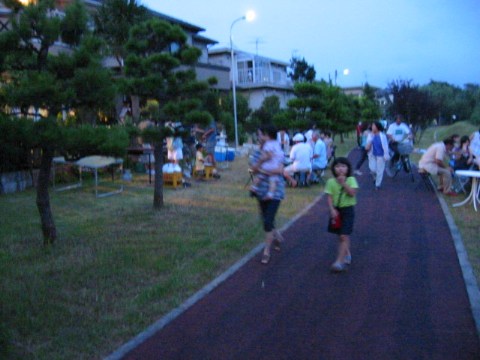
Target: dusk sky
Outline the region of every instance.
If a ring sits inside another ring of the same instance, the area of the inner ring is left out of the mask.
[[[294,56],[302,58],[315,67],[318,79],[334,79],[335,69],[338,73],[337,84],[342,87],[363,85],[366,81],[372,86],[385,87],[393,80],[412,80],[415,85],[426,85],[430,80],[443,81],[459,86],[469,83],[480,84],[480,0],[250,0],[246,1],[232,0],[172,0],[168,1],[154,0],[138,0],[140,4],[159,12],[206,29],[200,34],[220,43],[214,47],[229,47],[231,23],[249,10],[255,11],[257,17],[253,22],[241,21],[233,25],[234,48],[287,62]],[[343,69],[349,69],[349,75],[343,75]]]

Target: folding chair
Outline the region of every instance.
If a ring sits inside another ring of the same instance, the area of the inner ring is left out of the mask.
[[[462,176],[460,176],[454,173],[452,184],[452,190],[458,193],[462,192],[466,194],[470,191],[469,184],[470,186],[471,179],[470,177]],[[467,170],[474,170],[475,166],[471,165]]]
[[[309,175],[309,171],[300,171],[294,173],[294,178],[297,182],[297,186],[300,187],[308,187],[309,185],[309,180],[308,182]]]
[[[312,171],[312,176],[310,182],[313,183],[319,183],[323,185],[325,185],[325,181],[323,177],[325,173],[326,168],[322,168],[324,169],[316,169]]]

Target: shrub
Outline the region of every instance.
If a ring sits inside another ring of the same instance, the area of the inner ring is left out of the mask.
[[[34,132],[33,123],[31,120],[24,118],[14,118],[0,113],[0,173],[22,170],[29,168],[31,161],[31,154],[34,142]]]

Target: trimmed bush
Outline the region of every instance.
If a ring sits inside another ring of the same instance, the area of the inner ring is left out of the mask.
[[[10,172],[28,169],[31,161],[31,153],[34,141],[34,134],[33,123],[31,120],[23,118],[13,118],[0,114],[0,173]]]

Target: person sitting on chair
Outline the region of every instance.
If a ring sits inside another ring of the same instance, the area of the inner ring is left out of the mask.
[[[456,158],[453,164],[453,168],[456,172],[456,170],[467,170],[471,168],[474,164],[473,155],[470,149],[470,137],[466,135],[461,137],[460,142],[460,149]]]
[[[423,170],[433,175],[438,175],[440,180],[439,181],[440,186],[438,190],[449,196],[456,196],[457,194],[451,190],[452,180],[452,169],[447,165],[446,165],[444,160],[447,155],[453,148],[453,141],[450,137],[440,142],[433,143],[422,156],[419,162],[419,171]]]
[[[293,162],[284,169],[284,175],[287,180],[292,187],[296,187],[298,185],[296,180],[293,178],[294,172],[306,172],[308,173],[306,181],[309,181],[310,174],[312,169],[311,160],[313,156],[313,152],[312,147],[308,144],[304,142],[304,136],[298,132],[293,138],[294,145],[292,146],[290,154],[290,160]]]
[[[203,155],[203,151],[204,147],[200,142],[196,146],[196,151],[195,172],[195,176],[199,178],[203,178],[205,175],[205,160]]]

